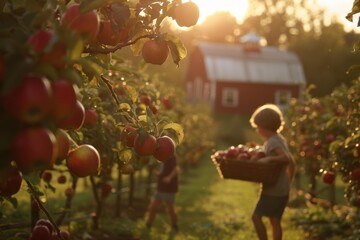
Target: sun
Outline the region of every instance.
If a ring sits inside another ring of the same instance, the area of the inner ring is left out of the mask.
[[[193,2],[197,4],[200,10],[200,15],[198,23],[200,23],[204,21],[206,17],[213,14],[213,13],[221,11],[228,12],[236,18],[238,22],[242,22],[244,18],[246,12],[248,8],[248,0],[192,0]]]

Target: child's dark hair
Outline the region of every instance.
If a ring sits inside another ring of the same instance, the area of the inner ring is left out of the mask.
[[[250,119],[251,126],[255,128],[259,127],[276,132],[281,132],[283,128],[284,124],[283,116],[281,111],[276,105],[272,104],[266,104],[257,108],[252,115]]]

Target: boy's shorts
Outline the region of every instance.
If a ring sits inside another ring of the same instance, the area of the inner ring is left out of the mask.
[[[175,195],[177,194],[173,193],[159,192],[157,190],[153,196],[153,198],[159,200],[169,203],[174,203],[175,201]]]
[[[254,211],[254,213],[260,216],[272,217],[276,218],[281,219],[281,218],[283,214],[289,198],[287,194],[287,196],[274,196],[266,195],[262,194],[258,202]]]

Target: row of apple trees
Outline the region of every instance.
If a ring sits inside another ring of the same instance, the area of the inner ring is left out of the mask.
[[[43,181],[51,190],[57,187],[52,177],[56,171],[58,176],[57,183],[64,183],[70,175],[72,185],[66,191],[66,206],[70,208],[79,178],[89,178],[97,206],[95,227],[101,214],[102,203],[112,190],[111,181],[115,168],[119,176],[143,169],[155,161],[164,161],[176,151],[186,160],[190,151],[194,157],[206,148],[206,131],[201,131],[201,121],[210,121],[205,117],[196,113],[186,106],[178,92],[169,90],[170,83],[161,83],[141,69],[132,66],[116,52],[122,48],[130,47],[135,55],[140,55],[146,63],[161,65],[170,55],[177,66],[186,55],[186,49],[178,38],[170,33],[163,32],[161,27],[164,20],[170,20],[183,27],[189,27],[197,23],[199,11],[195,3],[169,0],[110,1],[106,0],[60,1],[29,1],[1,1],[0,24],[0,155],[0,203],[11,202],[16,208],[17,200],[12,196],[18,192],[22,184],[26,184],[32,197],[32,213],[33,217],[31,239],[69,239],[69,233],[58,228],[66,215],[66,211],[56,219],[47,211],[40,197],[44,194],[38,184]],[[36,221],[41,210],[47,218]],[[184,138],[184,130],[193,132],[190,137]],[[204,146],[199,146],[198,142],[205,142]]]
[[[360,79],[355,79],[350,86],[342,85],[338,87],[329,95],[317,99],[311,95],[312,86],[305,90],[300,98],[292,101],[286,115],[289,124],[285,132],[298,167],[298,172],[295,182],[295,187],[304,191],[307,200],[314,204],[318,204],[326,209],[334,209],[334,216],[330,217],[324,213],[316,212],[302,213],[296,217],[297,224],[303,224],[307,226],[306,231],[312,232],[312,237],[329,237],[333,234],[348,234],[353,237],[360,236],[360,232],[356,233],[360,222],[356,213],[360,208],[360,117],[360,100],[359,96],[360,86]],[[336,211],[339,197],[343,194],[347,210]],[[336,191],[336,184],[344,185],[344,192]],[[335,228],[324,224],[328,223],[329,218],[333,218]],[[308,182],[309,186],[304,186],[303,182]],[[324,191],[329,193],[324,195]]]

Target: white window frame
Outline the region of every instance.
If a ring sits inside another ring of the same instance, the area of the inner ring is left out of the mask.
[[[221,100],[222,106],[227,107],[237,107],[239,104],[239,93],[238,89],[234,88],[223,88],[222,91],[222,96],[221,94],[222,99]]]
[[[275,104],[279,106],[281,108],[285,108],[289,105],[292,95],[290,90],[280,89],[281,90],[276,90],[275,95]],[[285,102],[282,102],[282,98],[285,97]]]

